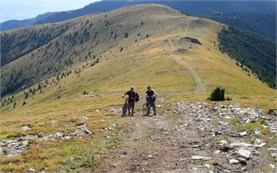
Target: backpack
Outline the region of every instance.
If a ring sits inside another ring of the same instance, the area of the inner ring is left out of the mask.
[[[154,95],[150,97],[151,102],[155,102],[156,100],[156,95],[155,97]]]
[[[140,101],[139,100],[139,95],[140,94],[136,93],[136,102]]]

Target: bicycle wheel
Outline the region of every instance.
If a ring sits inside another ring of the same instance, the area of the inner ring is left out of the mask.
[[[147,114],[147,110],[148,108],[146,104],[147,103],[143,104],[142,111],[143,112],[143,116],[145,116]]]
[[[129,104],[125,103],[122,108],[122,117],[126,116],[127,114],[128,105]]]

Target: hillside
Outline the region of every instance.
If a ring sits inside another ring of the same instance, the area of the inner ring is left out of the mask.
[[[246,168],[259,172],[274,170],[269,164],[274,164],[273,152],[266,148],[274,148],[276,136],[274,116],[264,114],[270,109],[275,109],[276,91],[270,88],[256,77],[241,69],[233,59],[219,50],[218,34],[225,26],[207,19],[184,15],[167,6],[153,4],[132,6],[105,13],[89,15],[60,23],[40,25],[1,33],[7,44],[5,55],[6,64],[2,68],[2,93],[14,91],[14,94],[8,94],[2,99],[0,113],[0,172],[121,172],[166,171],[193,172],[197,169],[207,172],[213,170],[227,170],[233,172]],[[261,140],[256,145],[266,141],[266,147],[255,148],[254,143],[250,151],[263,153],[247,160],[248,166],[228,164],[238,148],[229,150],[221,155],[213,156],[215,150],[225,150],[219,141],[225,139],[231,144],[239,141],[249,143],[254,137]],[[141,97],[138,103],[135,117],[120,118],[123,95],[133,84]],[[158,117],[141,117],[141,106],[145,102],[144,91],[149,84],[159,93],[157,103]],[[218,86],[224,87],[231,101],[220,103],[207,102],[207,98],[212,90]],[[245,130],[248,135],[238,139],[234,136]],[[202,160],[190,159],[194,155],[207,156]],[[215,162],[209,159],[215,157]]]
[[[232,26],[242,28],[272,39],[272,40],[276,40],[276,23],[275,16],[276,18],[276,13],[269,14],[255,13],[246,13],[248,12],[240,13],[235,13],[215,12],[211,12],[213,13],[209,13],[198,16],[200,17],[209,18],[209,19]]]
[[[144,21],[152,20],[137,16],[138,13],[132,15],[132,20],[121,14],[115,14],[112,11],[109,17],[107,14],[91,15],[65,22],[59,23],[52,25],[50,24],[10,31],[1,33],[2,48],[2,52],[1,56],[3,69],[2,78],[3,87],[1,91],[2,96],[27,88],[37,82],[45,80],[51,76],[67,71],[67,68],[79,62],[83,62],[89,59],[94,63],[99,61],[101,54],[108,51],[109,48],[117,49],[117,51],[125,49],[121,42],[138,41],[141,39],[146,39],[146,36],[152,35],[161,28],[157,28],[148,30],[149,26],[144,26]],[[159,32],[165,32],[174,30],[168,27]],[[143,18],[140,22],[130,22],[136,18]],[[120,21],[127,20],[131,24],[125,25]],[[274,83],[271,78],[264,80],[269,83]],[[255,72],[256,66],[249,66],[251,70]],[[265,72],[271,74],[275,67],[268,72],[266,67]],[[257,61],[253,59],[249,59],[254,65]],[[274,44],[269,48],[274,48]],[[263,40],[259,39],[259,41],[263,42]],[[263,54],[261,51],[259,54]]]

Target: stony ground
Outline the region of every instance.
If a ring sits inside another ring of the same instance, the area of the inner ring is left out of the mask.
[[[122,145],[114,147],[106,153],[98,156],[98,161],[101,163],[97,173],[109,172],[116,172],[120,173],[127,172],[171,173],[186,172],[198,173],[205,172],[217,173],[222,172],[247,172],[251,173],[268,172],[276,172],[277,167],[276,163],[277,151],[276,139],[277,127],[276,114],[263,114],[261,109],[249,108],[241,108],[238,104],[226,105],[219,104],[213,105],[205,103],[192,103],[180,101],[175,104],[165,102],[164,99],[159,99],[158,104],[159,114],[156,116],[143,116],[139,110],[134,117],[125,117],[130,119],[130,123],[126,126],[128,133],[120,131],[116,133],[123,140]],[[76,131],[72,133],[61,132],[57,132],[53,134],[44,134],[30,135],[18,137],[14,139],[0,141],[0,154],[9,157],[13,157],[27,150],[30,144],[29,140],[47,141],[82,138],[91,136],[92,132],[87,128],[85,123],[76,125]],[[120,108],[112,107],[109,111],[120,113]],[[109,133],[114,134],[113,130],[116,125],[116,121],[114,126],[106,129]],[[28,131],[32,127],[23,126],[21,130]],[[110,136],[107,136],[107,141],[109,141]],[[85,120],[87,117],[79,117]],[[142,107],[139,103],[138,107]]]
[[[165,173],[192,172],[198,173],[203,172],[276,172],[276,159],[277,147],[275,142],[276,138],[276,115],[264,115],[260,109],[246,108],[240,108],[237,104],[225,106],[221,105],[212,106],[205,103],[195,103],[179,102],[176,106],[176,110],[169,109],[165,111],[157,116],[149,117],[142,117],[141,112],[137,112],[136,116],[131,118],[134,123],[134,127],[133,132],[130,137],[126,137],[125,144],[123,147],[115,148],[111,154],[101,156],[100,159],[104,163],[98,172],[150,172],[156,173],[161,172]],[[245,127],[244,129],[234,130],[234,127]],[[251,125],[255,125],[255,128],[246,128]],[[171,105],[159,105],[162,107]],[[266,131],[267,135],[262,135]]]

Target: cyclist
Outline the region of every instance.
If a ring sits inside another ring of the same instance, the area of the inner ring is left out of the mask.
[[[154,116],[156,116],[156,104],[155,106],[156,97],[159,95],[155,92],[154,88],[153,90],[150,86],[147,87],[146,96],[146,100],[147,112],[146,116],[148,116],[150,112],[150,108],[152,107],[153,108]]]
[[[139,96],[137,92],[135,91],[133,86],[131,86],[129,91],[128,91],[122,96],[125,97],[125,95],[128,95],[128,116],[133,116],[134,114],[135,102],[139,101]]]

